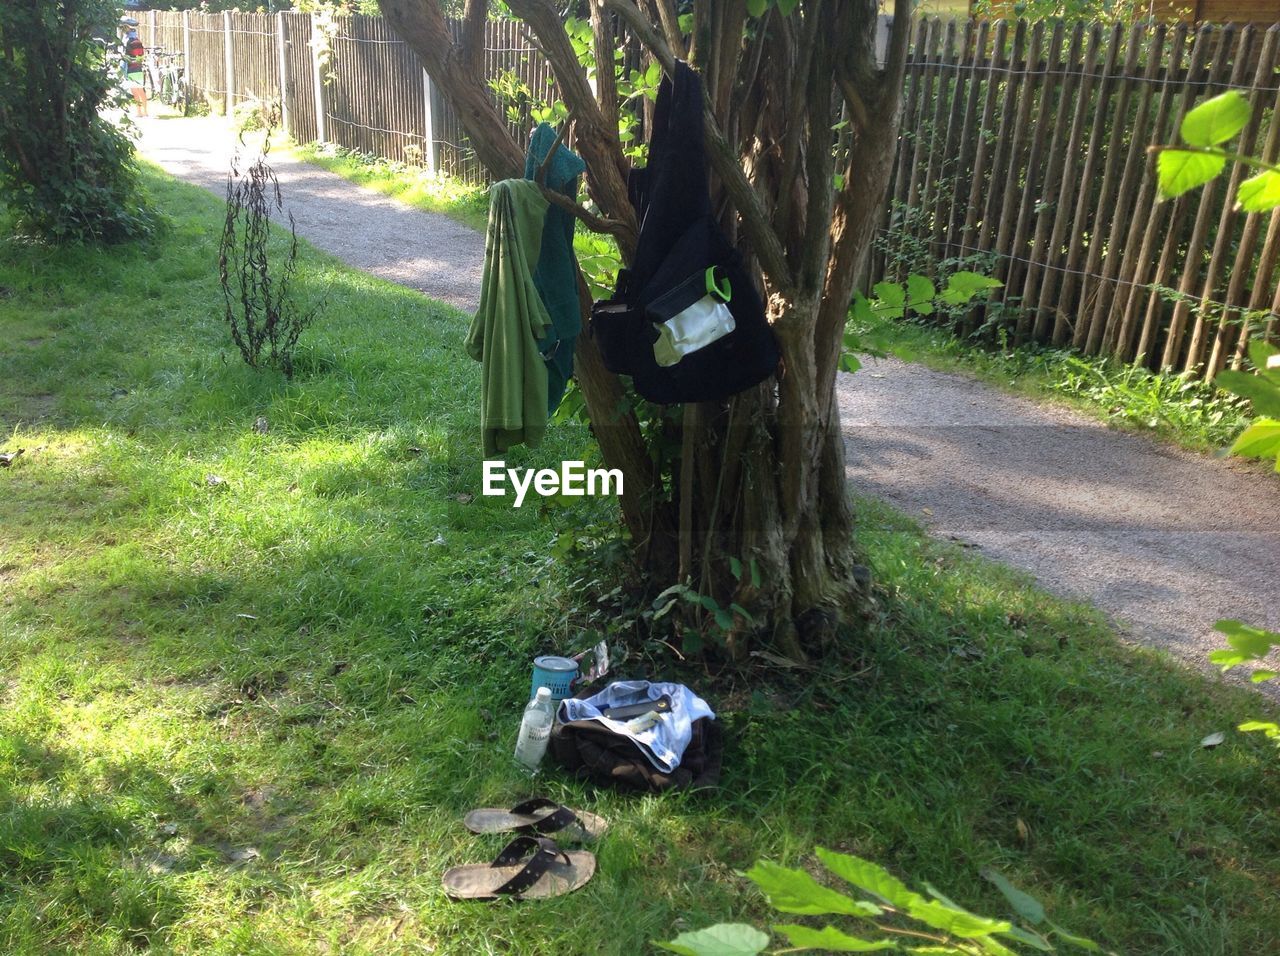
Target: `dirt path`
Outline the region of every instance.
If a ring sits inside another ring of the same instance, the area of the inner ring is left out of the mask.
[[[1201,668],[1218,639],[1211,631],[1214,620],[1231,616],[1280,630],[1280,609],[1274,597],[1280,577],[1280,481],[1254,466],[1184,453],[1145,437],[1117,432],[1065,409],[1042,406],[970,379],[891,360],[870,362],[856,376],[840,376],[841,417],[849,440],[849,477],[856,490],[879,497],[920,519],[935,534],[965,542],[991,558],[1028,571],[1053,592],[1090,601],[1109,613],[1130,639],[1165,648]],[[300,236],[353,265],[471,311],[478,300],[483,237],[443,216],[418,211],[281,154],[274,160],[288,207],[295,215]],[[232,140],[219,120],[152,120],[145,124],[141,152],[181,178],[222,192]]]

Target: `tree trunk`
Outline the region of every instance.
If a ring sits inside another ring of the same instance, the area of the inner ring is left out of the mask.
[[[730,655],[742,659],[758,641],[796,660],[825,653],[858,601],[865,576],[858,566],[834,383],[856,269],[869,249],[892,165],[909,18],[909,0],[897,0],[886,64],[878,67],[872,49],[877,13],[873,0],[800,0],[789,16],[774,7],[762,18],[748,18],[743,0],[696,3],[691,35],[682,37],[672,0],[647,0],[652,16],[631,0],[588,0],[597,57],[622,37],[639,42],[669,73],[677,56],[692,61],[706,87],[705,129],[714,203],[725,231],[754,262],[783,359],[774,378],[729,400],[686,406],[668,430],[678,434],[680,453],[669,462],[649,448],[623,383],[606,371],[589,333],[580,338],[574,367],[605,462],[624,471],[627,493],[620,505],[651,595],[679,583],[702,598],[685,625],[722,639]],[[587,190],[600,212],[571,208],[589,227],[612,232],[626,262],[634,248],[637,223],[625,189],[629,167],[617,135],[618,102],[610,78],[590,86],[551,0],[508,0],[508,6],[530,29],[549,60],[576,131],[575,145],[587,163]],[[434,0],[381,0],[384,14],[421,57],[459,113],[478,154],[496,177],[514,175],[520,153],[474,67],[477,62],[476,0],[467,5],[469,26],[458,49]],[[831,129],[843,110],[855,130],[843,144]],[[584,325],[589,322],[589,299],[583,296]],[[844,182],[838,191],[831,186],[838,170]]]

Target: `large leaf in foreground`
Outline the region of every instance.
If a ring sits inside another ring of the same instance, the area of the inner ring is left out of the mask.
[[[1181,137],[1189,145],[1203,147],[1217,146],[1232,138],[1245,127],[1253,111],[1247,99],[1236,91],[1227,91],[1200,104],[1186,114],[1180,128]]]
[[[798,925],[778,925],[771,928],[787,936],[793,947],[800,948],[809,948],[831,952],[870,952],[896,949],[896,944],[891,941],[869,941],[852,936],[834,927],[828,926],[820,930]]]
[[[1222,389],[1249,400],[1257,414],[1280,418],[1280,388],[1268,376],[1233,370],[1227,370],[1219,373],[1215,383]]]
[[[1248,213],[1258,213],[1268,211],[1280,205],[1280,173],[1270,170],[1265,170],[1240,183],[1237,193],[1237,201],[1240,209]]]
[[[1162,198],[1168,199],[1176,197],[1215,178],[1224,170],[1226,160],[1222,156],[1177,149],[1168,149],[1160,152],[1157,162],[1159,189]]]
[[[659,947],[684,956],[756,956],[769,945],[769,936],[751,925],[726,923],[712,926],[701,930],[683,933],[670,941],[656,943]]]
[[[844,894],[820,884],[807,872],[782,866],[769,861],[758,861],[746,874],[769,898],[772,905],[779,911],[804,915],[817,915],[838,914],[858,916],[874,916],[882,913],[881,909],[870,902],[855,900]]]

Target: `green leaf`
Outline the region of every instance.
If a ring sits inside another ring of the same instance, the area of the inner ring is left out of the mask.
[[[767,9],[769,4],[769,0],[746,0],[747,11],[751,16],[758,17],[763,16]]]
[[[888,305],[904,305],[906,301],[906,291],[903,286],[897,283],[883,281],[873,285],[873,292],[882,302]]]
[[[991,868],[985,868],[979,872],[983,878],[995,885],[1009,903],[1017,915],[1035,927],[1043,922],[1046,915],[1043,905],[1031,896],[1013,886],[1003,875]]]
[[[1262,732],[1271,737],[1275,737],[1280,736],[1280,725],[1273,722],[1268,722],[1252,720],[1239,724],[1237,729],[1243,732]]]
[[[758,589],[762,586],[762,577],[757,560],[754,557],[750,560],[749,565],[752,587]]]
[[[859,291],[854,293],[851,311],[852,320],[863,325],[874,323],[875,316],[870,301]]]
[[[1037,950],[1045,952],[1053,952],[1054,948],[1045,937],[1027,928],[1015,925],[1008,931],[1007,935]]]
[[[706,610],[715,612],[721,608],[715,598],[710,595],[698,595],[696,599],[699,604]]]
[[[1223,649],[1210,652],[1208,658],[1210,662],[1221,667],[1225,671],[1254,659],[1254,658],[1234,650]]]
[[[1072,934],[1051,921],[1048,921],[1048,925],[1053,931],[1056,937],[1078,948],[1093,952],[1101,952],[1102,950],[1098,944],[1089,939]]]
[[[949,305],[962,305],[967,303],[980,293],[992,289],[1002,287],[1003,283],[992,277],[968,270],[961,270],[950,275],[941,296],[942,301]]]
[[[855,900],[837,891],[821,885],[808,873],[803,870],[788,868],[769,861],[760,861],[744,874],[765,893],[774,907],[783,912],[811,915],[840,914],[858,916],[875,916],[882,912],[881,908],[869,902]]]
[[[1265,379],[1280,383],[1280,366],[1270,366],[1280,355],[1280,347],[1273,346],[1259,337],[1250,343],[1248,351],[1250,361]]]
[[[1198,186],[1205,184],[1221,173],[1226,163],[1225,157],[1217,154],[1208,154],[1175,149],[1168,149],[1160,152],[1157,161],[1159,191],[1163,199],[1174,198]]]
[[[854,354],[847,352],[843,352],[840,358],[839,366],[840,370],[849,373],[853,373],[859,370],[862,366],[860,361]]]
[[[768,946],[770,939],[767,934],[748,924],[723,923],[701,930],[682,933],[673,940],[665,942],[657,941],[655,945],[681,956],[756,956]]]
[[[947,933],[966,938],[979,938],[998,933],[1007,933],[1012,927],[1012,923],[1006,920],[996,920],[978,915],[957,907],[938,902],[926,901],[909,908],[909,915]],[[997,944],[993,946],[987,941],[982,942],[989,951],[998,952],[1005,949]]]
[[[1280,645],[1280,634],[1253,627],[1234,620],[1220,620],[1214,624],[1215,629],[1226,636],[1230,646],[1241,653],[1256,659],[1264,658],[1274,645]]]
[[[1231,453],[1247,457],[1267,457],[1280,456],[1280,421],[1263,419],[1256,422],[1242,433],[1231,448]]]
[[[1280,675],[1280,672],[1267,669],[1257,669],[1250,676],[1251,682],[1258,683],[1269,681],[1274,679]]]
[[[873,285],[873,291],[877,297],[877,301],[871,304],[875,312],[890,318],[900,318],[904,315],[906,299],[906,292],[904,287],[898,284],[889,282],[880,282]]]
[[[879,897],[891,905],[905,910],[919,903],[928,903],[923,897],[913,891],[886,870],[876,864],[858,857],[829,850],[819,847],[815,851],[819,858],[829,870],[847,882]]]
[[[922,316],[932,315],[934,311],[933,300],[936,294],[936,289],[932,281],[925,276],[910,274],[907,281],[907,295],[910,308]]]
[[[1239,208],[1248,213],[1256,213],[1268,211],[1280,205],[1280,173],[1268,169],[1240,182],[1237,193],[1237,203]]]
[[[798,4],[798,0],[776,0],[779,11],[785,16],[790,15],[794,10]]]
[[[729,611],[722,609],[717,609],[714,613],[714,619],[718,627],[722,630],[728,632],[733,628],[734,621],[732,615]]]
[[[741,580],[743,568],[741,561],[736,557],[730,556],[729,561],[730,571],[735,580]]]
[[[1219,373],[1215,383],[1221,388],[1250,400],[1257,414],[1280,418],[1280,387],[1267,378],[1247,372],[1227,370]]]
[[[789,940],[793,947],[818,949],[833,952],[868,952],[894,949],[896,945],[893,941],[869,941],[849,935],[834,927],[828,926],[820,930],[798,925],[788,924],[770,927],[776,932],[784,934]]]
[[[1249,101],[1237,91],[1227,91],[1200,104],[1185,115],[1180,130],[1183,139],[1188,145],[1204,147],[1216,146],[1232,138],[1247,124],[1252,112]]]

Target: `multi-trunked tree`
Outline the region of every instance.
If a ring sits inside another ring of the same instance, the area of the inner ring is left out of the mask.
[[[677,57],[691,62],[705,83],[705,136],[713,198],[721,226],[753,265],[783,358],[774,377],[728,400],[685,405],[657,437],[643,426],[621,380],[606,369],[590,335],[580,337],[575,372],[605,464],[623,470],[627,484],[620,511],[653,592],[683,584],[714,608],[733,608],[724,642],[740,658],[756,643],[801,660],[825,653],[861,600],[864,578],[858,566],[835,384],[855,275],[871,243],[894,155],[909,19],[909,2],[896,0],[892,27],[880,62],[874,49],[878,12],[874,0],[698,0],[584,0],[568,10],[550,0],[508,0],[507,5],[550,63],[574,132],[574,147],[585,160],[590,209],[547,191],[547,199],[568,208],[591,229],[613,236],[625,264],[636,249],[637,221],[626,190],[631,163],[619,134],[619,117],[644,110],[618,93],[615,52],[625,44],[670,72]],[[479,160],[496,179],[521,176],[525,159],[482,75],[487,0],[468,0],[458,33],[450,29],[443,0],[381,0],[381,10],[417,54],[459,114]],[[590,19],[592,56],[579,57],[565,25],[569,11]],[[591,303],[581,283],[585,323]]]

